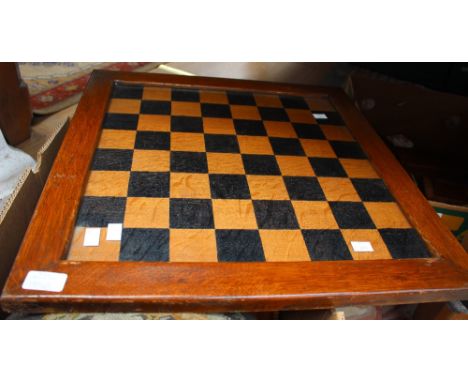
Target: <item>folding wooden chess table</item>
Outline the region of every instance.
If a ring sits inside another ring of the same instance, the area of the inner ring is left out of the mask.
[[[257,311],[323,308],[353,304],[402,304],[468,298],[468,255],[446,228],[380,138],[340,89],[209,78],[98,71],[92,75],[56,159],[1,298],[2,307],[9,311]]]

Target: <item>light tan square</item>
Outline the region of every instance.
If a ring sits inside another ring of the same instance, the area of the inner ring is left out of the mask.
[[[125,99],[113,98],[110,102],[108,110],[109,113],[135,114],[140,114],[140,105],[141,101],[138,99]]]
[[[252,200],[289,200],[289,196],[283,180],[283,176],[275,176],[253,175],[247,175],[247,179],[249,186]]]
[[[319,177],[318,180],[327,200],[330,201],[361,201],[361,200],[354,187],[350,179],[346,178],[332,177]]]
[[[282,175],[287,176],[314,176],[315,174],[311,166],[309,161],[307,157],[301,156],[285,156],[277,155],[276,158],[278,164]]]
[[[328,99],[324,98],[316,97],[312,98],[308,98],[307,101],[308,104],[311,109],[312,110],[317,112],[334,111],[335,111],[335,109]]]
[[[364,202],[365,207],[369,214],[376,227],[380,229],[387,228],[410,228],[411,226],[398,205],[393,202]]]
[[[145,171],[164,172],[169,171],[170,165],[170,151],[154,150],[134,150],[133,156],[132,167],[132,171]]]
[[[163,198],[133,197],[128,197],[126,201],[126,205],[124,223],[124,228],[169,228],[169,198]]]
[[[260,230],[260,235],[266,261],[273,262],[290,262],[309,261],[311,260],[301,232],[300,230]]]
[[[170,131],[170,127],[171,123],[170,120],[170,116],[155,115],[145,114],[141,114],[138,119],[137,130],[144,131]]]
[[[200,103],[196,102],[183,102],[173,101],[171,104],[171,115],[178,116],[189,116],[200,117],[201,115],[201,110]]]
[[[136,131],[122,130],[102,129],[100,139],[98,145],[99,148],[114,149],[133,149],[134,147],[136,136]]]
[[[222,118],[203,118],[203,127],[204,133],[209,134],[216,134],[235,135],[236,133],[232,119]]]
[[[120,249],[121,241],[114,241],[106,240],[107,228],[101,228],[99,246],[92,247],[83,245],[86,227],[75,227],[70,248],[68,253],[67,260],[72,261],[119,261]]]
[[[269,137],[273,137],[296,138],[298,137],[291,123],[287,122],[269,121],[264,121],[263,123]]]
[[[328,202],[320,201],[292,201],[293,207],[295,211],[298,222],[301,229],[338,229],[338,226]]]
[[[161,100],[170,101],[171,99],[171,89],[169,88],[157,87],[144,87],[142,99],[147,100]]]
[[[244,174],[245,172],[241,155],[240,154],[218,153],[213,153],[207,152],[208,169],[209,173],[216,174]]]
[[[369,260],[392,259],[392,258],[378,230],[373,230],[361,229],[357,230],[345,229],[341,231],[348,247],[354,260]],[[355,252],[351,244],[351,241],[366,241],[370,242],[373,248],[374,252]]]
[[[110,197],[125,196],[127,195],[130,172],[124,171],[91,171],[88,180],[84,194],[86,196],[106,196]]]
[[[277,107],[282,108],[283,106],[279,97],[279,96],[275,95],[259,94],[254,95],[254,96],[256,103],[257,106],[262,107]]]
[[[307,123],[314,124],[317,122],[316,121],[311,112],[312,111],[301,109],[286,109],[286,111],[289,117],[290,122],[299,123]]]
[[[170,229],[169,252],[169,262],[217,262],[217,256],[215,230],[211,229]]]
[[[171,198],[205,198],[207,199],[211,197],[210,187],[208,174],[180,173],[176,173],[174,172],[170,174],[170,194]]]
[[[345,126],[325,125],[320,125],[320,127],[325,136],[328,140],[349,141],[354,141],[354,139],[349,131]]]
[[[205,152],[205,147],[204,134],[198,133],[184,133],[172,132],[170,139],[171,151],[182,151],[201,152]]]
[[[214,223],[216,229],[258,229],[252,201],[250,200],[241,200],[233,199],[235,200],[221,199],[212,199],[213,207]]]
[[[268,137],[260,136],[250,136],[238,135],[237,137],[239,145],[240,152],[244,154],[261,154],[272,155],[273,151]]]
[[[380,178],[376,172],[371,164],[368,160],[354,159],[339,159],[348,176],[352,178]]]
[[[234,119],[255,120],[261,120],[260,114],[259,113],[257,107],[253,106],[235,105],[230,105],[232,117]]]
[[[201,91],[200,92],[200,102],[205,103],[224,104],[228,104],[228,100],[227,96],[225,92],[203,90]]]
[[[336,154],[331,146],[328,141],[324,140],[304,139],[300,139],[303,148],[307,156],[311,157],[330,158],[335,158]]]

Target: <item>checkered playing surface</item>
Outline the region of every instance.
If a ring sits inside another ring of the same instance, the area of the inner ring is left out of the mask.
[[[387,189],[327,98],[294,96],[230,91],[209,91],[192,89],[117,85],[114,89],[78,216],[68,259],[83,261],[160,261],[184,262],[354,260],[430,257],[429,253],[416,231],[411,227]],[[99,246],[83,246],[86,227],[102,227]],[[123,223],[122,240],[106,240],[108,223]],[[373,252],[354,249],[352,242],[369,242]]]

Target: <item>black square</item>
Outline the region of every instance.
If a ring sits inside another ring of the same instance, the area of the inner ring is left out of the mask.
[[[292,123],[293,127],[296,133],[299,138],[314,139],[325,139],[325,137],[322,131],[318,125],[302,123]]]
[[[245,168],[246,174],[255,175],[281,175],[279,167],[274,156],[268,155],[260,155],[246,154],[242,154],[243,163]]]
[[[331,208],[334,216],[337,222],[339,227],[343,229],[374,229],[375,226],[363,204],[359,202],[329,202]]]
[[[103,128],[115,129],[124,130],[136,130],[138,123],[138,114],[130,114],[110,113],[106,113],[103,123]]]
[[[114,86],[112,94],[112,98],[138,99],[142,99],[143,90],[143,86],[137,85],[123,85],[119,84]]]
[[[318,158],[312,157],[314,158],[308,158],[311,164],[316,175],[320,177],[347,177],[346,173],[338,159],[330,158]]]
[[[126,198],[122,197],[96,197],[86,196],[82,198],[76,224],[77,226],[86,227],[106,227],[110,223],[123,223],[124,218],[125,204]]]
[[[363,201],[376,202],[382,202],[393,201],[393,198],[382,179],[351,179],[353,185],[360,197]]]
[[[253,203],[258,225],[260,229],[294,229],[299,228],[294,210],[290,201],[286,201],[254,200]]]
[[[229,105],[217,104],[206,103],[202,103],[201,106],[201,110],[203,118],[204,117],[226,118],[231,118],[231,113]]]
[[[227,94],[228,100],[230,104],[235,105],[247,105],[256,106],[256,103],[253,94],[249,92],[244,92],[228,91]]]
[[[352,256],[340,231],[338,230],[302,230],[303,237],[309,252],[309,254],[312,260],[324,261],[345,260],[353,260]]]
[[[236,132],[238,135],[261,136],[266,136],[267,134],[262,121],[248,120],[234,120],[234,125]]]
[[[415,229],[380,229],[379,231],[392,257],[396,259],[417,258],[429,258],[431,256],[423,241]]]
[[[345,125],[345,124],[339,113],[335,112],[333,112],[313,111],[312,113],[324,114],[328,117],[325,119],[318,119],[316,118],[317,123],[325,125]]]
[[[170,133],[166,132],[144,131],[137,131],[135,146],[136,149],[164,150],[170,150]]]
[[[305,154],[299,140],[294,138],[284,138],[270,137],[269,139],[274,152],[277,155],[287,155],[304,156]]]
[[[92,170],[123,171],[130,171],[132,164],[133,154],[133,150],[113,149],[96,149],[93,159],[91,167]]]
[[[167,101],[143,100],[141,103],[140,112],[143,114],[171,115],[171,102]]]
[[[218,261],[223,262],[263,262],[265,259],[260,237],[258,230],[216,230],[216,238],[218,253]]]
[[[363,159],[367,158],[365,154],[362,150],[359,144],[355,142],[339,141],[331,141],[329,142],[336,154],[340,158]]]
[[[120,254],[119,261],[142,261],[165,262],[169,260],[169,229],[146,229],[124,228],[122,232]]]
[[[275,121],[289,121],[289,118],[287,114],[284,109],[280,108],[268,107],[258,107],[259,112],[261,116],[262,120]]]
[[[244,175],[227,175],[209,174],[210,181],[211,193],[211,197],[215,199],[250,199],[250,193],[247,180]]]
[[[208,171],[206,153],[190,152],[171,152],[171,171],[177,172],[200,173],[207,173]]]
[[[184,228],[191,229],[214,228],[212,206],[212,201],[208,199],[170,199],[170,228]]]
[[[284,181],[289,194],[291,200],[326,200],[325,196],[319,183],[316,177],[312,177],[285,176]]]
[[[182,101],[195,102],[199,102],[200,98],[198,90],[190,89],[181,89],[174,88],[172,91],[171,97],[172,101]]]
[[[205,146],[207,152],[230,153],[239,153],[239,147],[236,135],[207,134],[205,134]]]
[[[294,109],[309,109],[308,105],[305,101],[304,98],[295,96],[280,96],[280,99],[282,103],[285,108]]]
[[[131,172],[130,176],[128,192],[128,196],[133,197],[157,197],[162,198],[169,197],[169,172]]]
[[[178,116],[171,116],[171,131],[176,132],[203,132],[203,122],[202,118],[198,117]]]

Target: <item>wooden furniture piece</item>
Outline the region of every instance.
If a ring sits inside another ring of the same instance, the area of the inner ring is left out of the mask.
[[[11,145],[16,145],[24,141],[30,137],[30,125],[32,118],[32,110],[27,85],[21,80],[17,63],[0,63],[0,128],[4,135],[7,142]]]
[[[88,311],[263,311],[313,309],[360,304],[383,305],[468,299],[468,255],[450,233],[381,140],[340,89],[209,78],[99,71],[92,75],[61,147],[1,298],[2,307],[8,311],[44,312],[65,310]],[[62,292],[48,292],[22,288],[29,271],[47,271],[68,275]],[[99,247],[83,247],[83,232],[89,227],[101,227]],[[123,223],[122,241],[109,241],[104,237],[108,223]],[[370,241],[373,252],[357,252],[350,241]]]
[[[468,139],[468,97],[432,90],[413,83],[403,82],[373,73],[357,70],[350,75],[347,88],[363,114],[380,136],[389,140],[405,138],[404,145],[400,147],[394,143],[389,146],[405,169],[419,185],[425,196],[430,200],[459,205],[468,204],[468,188],[466,180],[468,176],[466,143]],[[438,72],[444,65],[432,65],[432,70],[426,66],[424,71],[419,65],[401,65],[401,69],[413,74],[414,80],[418,82],[417,75],[426,75],[430,73],[430,78],[436,78]],[[421,84],[432,85],[437,88],[444,88],[427,82],[428,78],[419,78]],[[403,73],[394,72],[397,78],[402,77]],[[394,65],[390,65],[387,69],[391,70]]]

